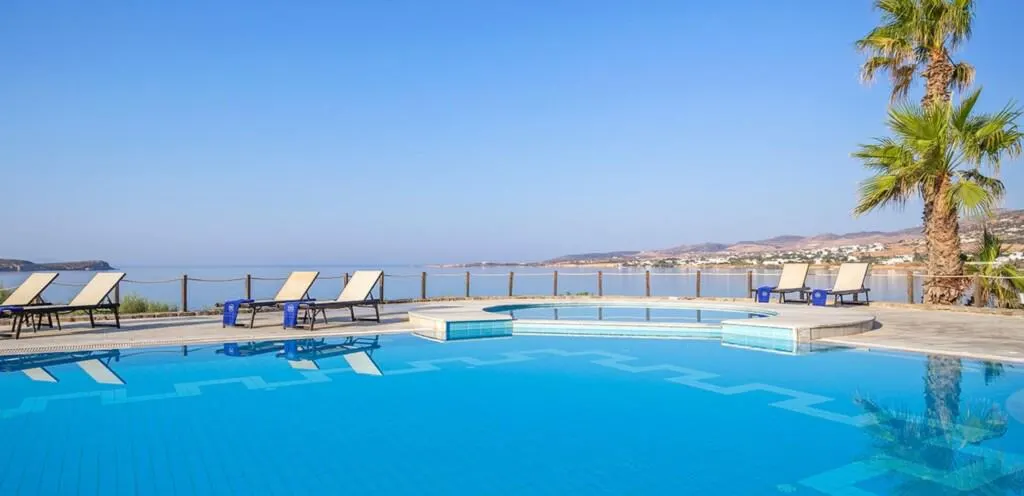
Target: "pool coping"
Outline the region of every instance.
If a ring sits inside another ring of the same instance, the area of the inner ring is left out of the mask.
[[[616,303],[637,306],[653,303],[660,305],[666,302],[711,308],[719,304],[762,311],[778,311],[777,322],[799,329],[812,325],[811,342],[838,344],[860,349],[877,349],[1024,364],[1024,334],[1019,333],[1022,315],[1005,315],[995,313],[930,308],[926,306],[879,303],[866,307],[820,308],[801,305],[757,304],[748,299],[695,299],[687,297],[542,297],[451,299],[387,304],[382,311],[383,323],[354,323],[339,319],[311,333],[305,330],[284,331],[280,327],[280,313],[261,314],[265,324],[253,329],[221,329],[220,318],[187,316],[172,318],[126,319],[122,321],[124,329],[91,329],[78,323],[60,332],[42,332],[26,336],[19,340],[0,337],[0,354],[16,354],[121,348],[134,348],[215,343],[230,340],[275,340],[308,337],[339,337],[362,334],[416,333],[419,329],[408,320],[407,312],[414,315],[426,312],[455,313],[503,304],[550,303],[558,302],[591,304]],[[826,335],[830,330],[819,317],[838,320],[844,314],[851,314],[863,321],[876,321],[874,328],[865,333],[831,337]],[[946,325],[953,325],[948,338],[924,339]],[[621,336],[602,335],[603,338],[654,338],[650,336],[625,335]],[[773,316],[755,320],[769,323]],[[480,318],[502,318],[486,314]],[[657,325],[653,322],[633,325]],[[673,339],[708,339],[675,337]],[[569,321],[559,320],[559,326]]]

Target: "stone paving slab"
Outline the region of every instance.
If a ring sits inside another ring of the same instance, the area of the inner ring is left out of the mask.
[[[986,360],[1009,362],[1024,362],[1024,317],[930,310],[901,309],[876,307],[871,309],[879,324],[875,329],[861,334],[825,339],[821,341],[865,348],[881,348],[916,352],[920,353],[949,355]]]

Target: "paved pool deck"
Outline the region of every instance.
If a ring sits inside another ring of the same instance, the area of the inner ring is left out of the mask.
[[[878,323],[875,329],[861,334],[821,339],[821,341],[870,349],[886,349],[955,356],[991,361],[1024,363],[1024,313],[1017,315],[980,314],[968,312],[884,307],[870,307]]]
[[[524,303],[535,301],[550,303],[557,301],[585,302],[589,299],[499,299],[390,304],[382,308],[382,323],[366,322],[348,322],[338,311],[333,314],[333,320],[312,332],[304,329],[281,329],[281,313],[260,313],[255,328],[231,327],[223,329],[218,316],[207,316],[172,318],[122,319],[122,329],[102,327],[91,329],[83,322],[69,323],[60,331],[44,329],[36,333],[26,330],[18,341],[0,334],[0,354],[57,352],[159,346],[278,340],[307,338],[390,334],[422,331],[418,324],[409,320],[408,312],[421,313],[425,310],[455,314],[462,312],[477,312],[485,306]],[[851,346],[864,349],[884,349],[957,356],[982,360],[1024,363],[1024,312],[1007,315],[937,310],[887,304],[837,309],[810,308],[800,305],[764,304],[755,307],[780,313],[777,321],[803,325],[818,314],[831,318],[841,315],[843,319],[875,318],[874,328],[857,334],[840,336],[813,336],[814,341]],[[720,305],[722,299],[620,298],[591,301],[670,304],[674,303]],[[747,308],[753,305],[747,300],[731,302]]]

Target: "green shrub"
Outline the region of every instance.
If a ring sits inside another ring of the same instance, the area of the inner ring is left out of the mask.
[[[5,289],[1,283],[0,286],[0,302],[1,302],[7,298],[12,292],[13,294],[13,290]]]
[[[177,311],[177,306],[151,300],[136,294],[129,294],[121,298],[120,307],[120,312],[124,314],[141,313],[161,313]]]

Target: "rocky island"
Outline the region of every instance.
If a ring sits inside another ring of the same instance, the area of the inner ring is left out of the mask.
[[[35,263],[27,260],[7,259],[0,259],[0,272],[17,272],[40,271],[101,271],[114,269],[107,262],[100,260],[79,261],[47,263]]]

